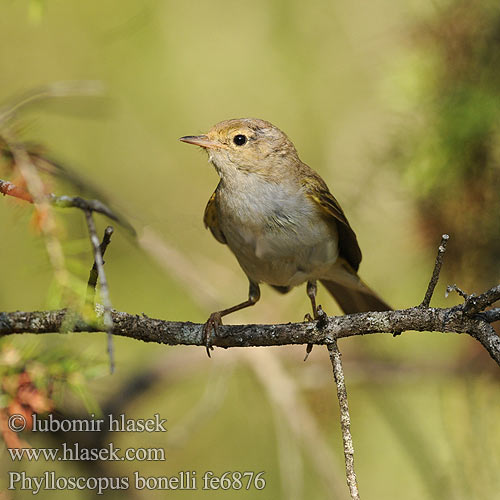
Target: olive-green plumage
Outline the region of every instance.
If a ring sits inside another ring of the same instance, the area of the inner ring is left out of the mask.
[[[182,137],[182,141],[205,148],[221,179],[205,210],[204,222],[218,241],[229,246],[250,281],[249,300],[228,309],[213,314],[207,323],[207,328],[216,327],[223,315],[253,304],[259,299],[258,283],[267,283],[282,292],[307,281],[309,296],[315,295],[315,280],[320,280],[346,313],[391,309],[356,275],[362,256],[356,237],[341,207],[319,175],[300,160],[294,145],[282,131],[267,121],[246,118],[224,121],[214,126],[206,135]],[[311,298],[315,314],[315,300]]]

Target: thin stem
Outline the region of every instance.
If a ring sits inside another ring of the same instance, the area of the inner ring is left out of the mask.
[[[334,377],[337,388],[337,395],[339,400],[341,429],[344,447],[344,452],[347,482],[352,500],[360,500],[354,465],[354,448],[350,428],[350,418],[345,380],[342,364],[340,350],[339,352],[336,340],[334,340],[328,347],[330,358],[332,364]]]
[[[86,303],[90,304],[94,302],[96,285],[97,284],[98,274],[97,264],[95,259],[89,275],[87,294],[86,299]],[[105,230],[103,238],[99,248],[100,248],[101,255],[103,258],[110,241],[114,230],[112,226],[107,226]],[[102,264],[105,264],[104,259]]]
[[[105,204],[99,200],[95,199],[87,199],[77,196],[70,196],[64,195],[58,196],[53,193],[46,194],[40,190],[42,194],[44,201],[47,205],[53,206],[59,208],[77,208],[82,210],[100,213],[119,223],[135,235],[135,231],[131,224],[122,217],[120,217]],[[0,194],[12,196],[22,200],[40,205],[35,194],[31,188],[27,190],[12,183],[0,179]],[[30,155],[23,150],[21,150],[24,159],[30,161]],[[17,165],[20,166],[19,160],[20,156],[18,151],[18,156],[16,157]],[[41,184],[39,187],[43,187]]]
[[[97,235],[95,223],[93,219],[92,212],[89,210],[85,210],[85,214],[90,238],[94,253],[94,258],[100,280],[101,288],[101,296],[104,308],[104,324],[108,338],[108,345],[107,349],[110,362],[110,372],[114,373],[114,355],[112,334],[113,326],[113,321],[111,313],[112,307],[109,295],[109,289],[103,265],[104,263],[99,240]]]
[[[449,235],[443,233],[441,243],[439,247],[431,279],[428,286],[425,296],[420,306],[423,307],[429,307],[432,296],[435,288],[439,279],[439,276],[442,264],[443,257],[446,250],[446,245],[449,239]]]

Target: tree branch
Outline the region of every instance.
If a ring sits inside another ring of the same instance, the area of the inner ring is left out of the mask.
[[[310,343],[321,345],[327,345],[340,338],[377,333],[390,333],[413,330],[422,332],[467,333],[479,341],[500,367],[500,339],[486,318],[472,310],[465,303],[451,308],[423,308],[419,306],[401,310],[378,312],[359,313],[342,316],[328,317],[323,327],[319,328],[315,322],[259,325],[260,324],[234,325],[223,325],[218,328],[217,334],[213,339],[213,346],[224,347],[273,346]],[[176,322],[150,318],[112,310],[111,314],[113,322],[113,334],[144,341],[172,345],[191,345],[204,346],[202,330],[203,325],[189,322]],[[47,333],[57,333],[62,330],[68,310],[0,313],[0,336],[24,333],[42,334]],[[500,298],[500,285],[474,298],[476,304],[481,304],[487,307]],[[103,331],[102,326],[86,322],[81,318],[77,318],[72,328],[73,332],[92,332]]]

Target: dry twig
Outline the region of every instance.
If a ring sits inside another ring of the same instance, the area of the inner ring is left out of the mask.
[[[343,441],[346,472],[346,478],[352,500],[358,500],[360,499],[354,466],[354,448],[350,428],[350,418],[345,380],[340,353],[335,340],[328,348],[333,369],[334,378],[337,388],[337,394],[339,402],[341,429]]]
[[[103,302],[104,308],[103,316],[104,324],[107,333],[108,341],[108,345],[107,349],[110,362],[110,372],[114,373],[114,358],[112,332],[113,332],[113,320],[111,314],[112,306],[109,295],[109,289],[106,276],[104,270],[104,265],[103,256],[92,214],[91,210],[85,210],[86,220],[90,238],[94,254],[94,265],[97,269],[100,282],[101,297]]]
[[[98,268],[97,263],[94,259],[94,263],[91,269],[88,282],[86,301],[87,304],[94,304],[95,291],[97,283],[98,275]],[[103,258],[110,241],[114,230],[112,226],[107,226],[105,230],[103,238],[99,248],[100,248],[101,255]],[[103,264],[105,263],[103,260]]]
[[[82,210],[100,213],[121,224],[124,224],[123,220],[116,215],[107,205],[98,200],[90,200],[77,196],[65,196],[67,195],[58,196],[52,193],[44,195],[48,204],[58,208],[78,208]],[[0,193],[6,195],[12,196],[30,203],[34,203],[34,197],[31,192],[24,189],[8,181],[0,180]],[[25,158],[28,158],[27,153]],[[128,228],[127,222],[125,224]]]
[[[432,296],[435,288],[439,279],[440,272],[442,264],[443,257],[446,250],[446,245],[449,239],[449,235],[443,233],[441,243],[439,247],[432,276],[430,281],[424,298],[421,304],[421,307],[429,307]]]

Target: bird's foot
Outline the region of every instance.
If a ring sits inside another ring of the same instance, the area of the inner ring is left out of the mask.
[[[318,327],[320,328],[324,328],[327,324],[328,315],[324,312],[321,305],[318,305],[315,312],[315,318],[318,322]]]
[[[203,339],[206,347],[206,351],[209,358],[211,358],[210,350],[213,350],[212,339],[217,333],[217,328],[222,325],[222,321],[220,312],[213,312],[203,327]]]
[[[309,322],[316,321],[318,322],[318,327],[323,329],[326,325],[328,316],[322,309],[321,305],[318,305],[314,311],[314,320],[308,312],[305,316],[304,319]],[[304,361],[306,361],[313,348],[313,344],[308,344],[306,348],[306,353]]]
[[[303,361],[305,362],[307,359],[309,355],[312,350],[313,346],[313,344],[308,344],[306,348],[306,354]],[[310,313],[306,313],[304,317],[304,320],[308,322],[314,322],[315,320],[311,315]]]

